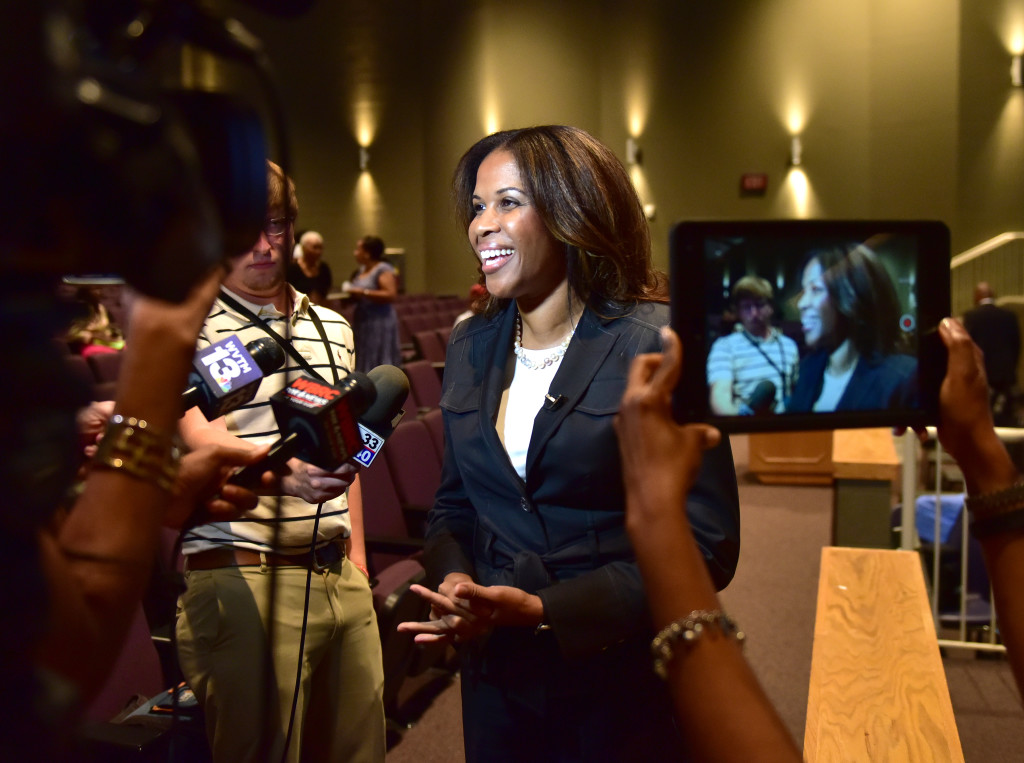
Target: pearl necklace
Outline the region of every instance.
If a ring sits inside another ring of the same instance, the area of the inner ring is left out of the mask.
[[[558,362],[564,355],[576,329],[573,327],[559,346],[554,349],[552,353],[539,361],[535,361],[527,356],[527,351],[522,346],[522,325],[521,318],[517,313],[516,320],[516,335],[514,343],[514,352],[519,362],[530,370],[541,370]]]

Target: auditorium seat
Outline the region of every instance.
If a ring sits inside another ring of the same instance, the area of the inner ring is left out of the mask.
[[[394,302],[396,310],[401,314],[413,314],[426,312],[433,309],[433,299],[432,295],[426,294],[410,294],[402,296]]]
[[[72,376],[78,379],[90,392],[91,399],[98,401],[113,400],[116,389],[116,381],[97,381],[89,362],[83,356],[69,353],[64,359]]]
[[[404,364],[404,370],[409,379],[410,385],[410,395],[418,408],[423,412],[439,405],[442,391],[440,378],[433,364],[429,361],[420,359],[411,361]]]
[[[430,361],[433,363],[444,363],[445,359],[445,355],[446,345],[442,343],[436,328],[432,328],[414,332],[413,339],[419,358]]]
[[[70,354],[64,359],[72,376],[91,388],[95,383],[95,378],[91,369],[85,358],[80,355]]]
[[[410,337],[415,337],[417,332],[431,330],[436,327],[436,316],[434,311],[409,314],[399,316],[400,323],[404,326]]]
[[[441,326],[436,329],[438,337],[446,353],[447,346],[454,326],[454,321],[456,316],[452,316],[450,321],[445,325]]]
[[[387,453],[390,448],[390,438],[388,444],[371,466],[360,471],[359,478],[362,491],[364,528],[368,567],[372,578],[396,562],[420,552],[423,546],[422,538],[414,538],[407,522],[387,464]]]
[[[443,412],[439,407],[428,410],[421,418],[431,436],[431,441],[439,459],[443,464],[444,452]]]
[[[397,631],[398,622],[425,620],[429,615],[429,603],[410,590],[411,584],[424,582],[425,571],[418,557],[425,541],[411,537],[387,466],[385,449],[369,468],[361,470],[359,479],[362,491],[365,540],[374,604],[381,639],[384,676],[384,709],[389,720],[397,717],[399,691],[410,670],[424,662],[423,648],[415,643],[412,634]]]
[[[119,656],[104,685],[85,710],[84,717],[85,721],[100,722],[110,721],[138,696],[151,697],[166,689],[160,663],[141,604],[137,609]]]
[[[122,363],[122,352],[114,353],[102,353],[92,354],[85,358],[94,380],[93,385],[93,399],[99,401],[115,400],[117,380]]]
[[[387,466],[408,528],[414,536],[422,537],[426,526],[426,513],[433,504],[435,494],[440,484],[441,472],[441,459],[437,455],[429,430],[421,419],[407,418],[400,422],[387,442]]]
[[[113,381],[98,382],[93,385],[93,398],[97,401],[109,401],[115,399],[117,381]]]
[[[405,323],[400,318],[398,322],[399,343],[403,358],[411,359],[415,357],[415,348],[412,337]]]
[[[424,584],[425,572],[421,564],[413,559],[403,559],[380,571],[373,586],[374,604],[381,641],[382,662],[384,677],[383,700],[385,715],[389,720],[389,728],[399,715],[399,694],[404,681],[422,660],[423,648],[415,643],[413,634],[397,631],[397,624],[407,621],[421,621],[429,618],[429,604],[409,588],[414,584]]]

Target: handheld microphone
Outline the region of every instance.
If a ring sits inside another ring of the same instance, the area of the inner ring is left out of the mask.
[[[236,471],[228,481],[251,489],[257,487],[264,472],[277,470],[293,457],[330,471],[337,469],[363,446],[363,441],[356,419],[376,401],[377,394],[373,383],[367,375],[353,371],[335,386],[308,376],[301,376],[269,399],[283,437],[274,444],[266,457],[257,463],[248,465]]]
[[[364,413],[358,425],[362,439],[363,447],[353,456],[353,460],[365,467],[369,467],[405,413],[402,407],[409,393],[410,387],[408,377],[397,367],[389,365],[381,365],[370,370],[367,375],[373,383],[377,394],[376,400]]]
[[[263,377],[284,365],[285,355],[280,346],[269,337],[263,337],[250,342],[243,347],[238,337],[232,336],[215,343],[197,352],[193,362],[194,369],[189,375],[186,389],[182,396],[183,411],[196,406],[210,422],[250,402],[255,397]]]
[[[764,414],[771,412],[774,407],[776,392],[776,387],[773,382],[767,380],[763,380],[756,385],[749,398],[747,404],[752,411],[754,415]]]

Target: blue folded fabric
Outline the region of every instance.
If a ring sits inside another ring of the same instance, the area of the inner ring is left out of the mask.
[[[924,494],[917,498],[915,504],[915,516],[917,533],[921,540],[927,542],[934,542],[935,528],[936,494]],[[951,531],[963,510],[965,495],[961,494],[941,494],[939,503],[940,508],[940,543],[948,542]]]

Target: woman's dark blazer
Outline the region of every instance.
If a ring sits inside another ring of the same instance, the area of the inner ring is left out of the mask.
[[[917,403],[917,358],[904,354],[893,354],[872,358],[860,357],[835,410],[842,411],[884,410],[890,408],[912,409]],[[797,382],[784,410],[791,412],[809,412],[821,393],[823,378],[830,353],[826,350],[818,350],[804,357],[799,364]]]
[[[659,330],[669,319],[668,305],[643,303],[623,318],[603,319],[586,309],[550,387],[548,401],[536,416],[527,458],[525,482],[516,473],[496,432],[495,421],[513,339],[515,303],[491,319],[479,314],[456,325],[447,350],[442,399],[446,446],[442,479],[428,523],[426,562],[433,583],[440,583],[449,572],[465,572],[484,585],[511,585],[539,595],[563,657],[587,656],[621,640],[649,632],[650,620],[642,582],[624,526],[625,502],[617,440],[611,425],[625,387],[630,363],[637,354],[662,350]],[[684,507],[715,584],[720,590],[732,579],[738,558],[740,536],[737,486],[730,446],[725,436],[719,446],[704,454],[703,466]]]

